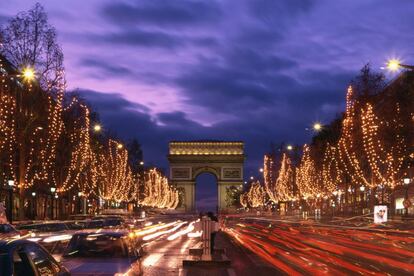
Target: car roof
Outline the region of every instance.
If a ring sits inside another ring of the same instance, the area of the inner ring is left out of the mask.
[[[18,225],[22,227],[25,226],[35,226],[54,224],[66,224],[66,222],[59,221],[53,222],[55,221],[44,221],[46,222],[38,223],[34,223],[30,224]]]
[[[86,230],[81,230],[76,232],[74,235],[79,235],[83,236],[97,234],[107,235],[116,236],[121,236],[128,235],[129,231],[128,231],[124,229],[109,230],[111,229],[105,230],[92,230],[84,229]]]
[[[2,248],[6,246],[8,247],[10,246],[14,247],[20,245],[29,243],[33,244],[37,244],[36,243],[22,238],[5,238],[0,240],[0,249],[4,249]]]

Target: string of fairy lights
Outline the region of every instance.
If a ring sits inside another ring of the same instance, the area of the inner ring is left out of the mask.
[[[1,179],[15,181],[20,191],[20,196],[24,196],[26,191],[41,189],[46,192],[52,188],[61,196],[77,193],[87,198],[94,197],[103,201],[116,202],[134,202],[140,205],[162,208],[176,209],[180,200],[179,193],[158,170],[153,169],[139,173],[133,173],[129,159],[128,149],[120,142],[109,138],[106,144],[99,142],[91,136],[92,131],[101,130],[91,126],[91,112],[88,106],[74,96],[65,104],[65,93],[66,85],[63,71],[57,72],[57,80],[55,86],[49,85],[47,91],[43,91],[36,83],[26,80],[21,84],[17,78],[8,74],[4,61],[0,60],[0,173]],[[36,97],[42,103],[38,105],[31,104],[32,97]]]
[[[275,203],[282,202],[294,202],[300,199],[311,202],[315,202],[337,196],[343,193],[354,194],[358,192],[362,193],[371,191],[378,198],[380,193],[383,203],[390,199],[389,194],[396,187],[402,184],[402,179],[410,165],[404,161],[413,158],[414,154],[409,149],[409,142],[405,134],[414,128],[413,110],[409,110],[408,118],[402,113],[402,109],[398,100],[390,102],[387,106],[388,112],[384,113],[378,110],[374,101],[361,100],[354,95],[353,87],[349,85],[346,95],[346,107],[337,144],[327,142],[322,146],[303,145],[301,160],[297,165],[293,166],[288,152],[282,152],[277,159],[270,155],[265,155],[263,170],[263,185],[256,181],[240,197],[240,204],[244,207],[264,207],[268,201]],[[265,196],[260,192],[264,190]],[[351,195],[348,200],[353,200]]]

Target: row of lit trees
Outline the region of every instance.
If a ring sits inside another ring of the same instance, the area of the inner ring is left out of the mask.
[[[346,96],[346,109],[342,117],[325,126],[319,128],[311,144],[303,146],[301,157],[295,159],[292,146],[285,147],[278,156],[270,154],[265,156],[263,174],[263,187],[270,201],[275,203],[282,202],[291,202],[302,200],[314,203],[344,195],[346,201],[356,202],[357,193],[363,193],[367,200],[380,203],[389,203],[390,193],[399,185],[403,185],[403,179],[408,173],[413,164],[414,154],[413,146],[414,142],[414,75],[412,71],[402,73],[398,78],[388,85],[384,84],[382,75],[371,73],[369,67],[364,67],[359,77],[349,86]],[[248,202],[261,202],[262,194],[251,191],[259,189],[253,184],[250,189],[241,196],[241,201],[244,206],[254,206]]]
[[[130,151],[139,154],[131,155],[126,145],[103,132],[97,116],[83,100],[71,93],[65,93],[66,85],[63,64],[63,54],[56,40],[55,29],[48,24],[46,14],[40,5],[36,4],[34,8],[18,15],[9,21],[8,25],[0,30],[0,177],[2,188],[7,188],[7,183],[16,183],[19,196],[19,217],[23,219],[26,200],[33,194],[48,196],[51,190],[57,197],[71,198],[76,195],[113,202],[129,202],[161,208],[175,208],[178,203],[178,194],[158,171],[152,170],[144,173],[143,167],[142,154],[137,143],[131,144]]]

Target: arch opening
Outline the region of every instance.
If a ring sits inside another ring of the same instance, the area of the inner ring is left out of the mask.
[[[195,181],[195,204],[197,212],[201,212],[205,213],[210,211],[216,213],[218,206],[218,182],[217,178],[213,173],[209,172],[202,172],[196,176]]]

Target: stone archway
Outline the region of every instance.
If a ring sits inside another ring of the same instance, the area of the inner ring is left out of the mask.
[[[188,212],[195,212],[195,185],[197,176],[202,173],[207,172],[212,174],[217,178],[218,194],[218,205],[219,211],[230,211],[233,206],[228,206],[227,189],[234,186],[242,186],[243,182],[243,169],[245,157],[244,152],[244,143],[237,141],[173,141],[169,143],[169,151],[168,158],[170,166],[170,182],[182,191],[183,195],[180,210]]]

